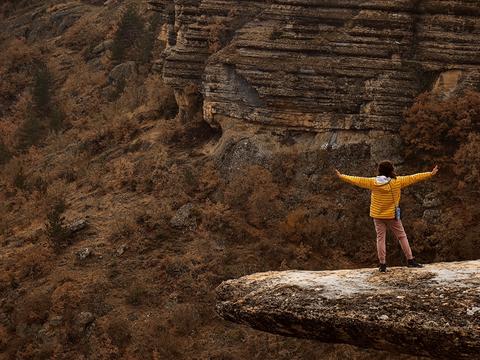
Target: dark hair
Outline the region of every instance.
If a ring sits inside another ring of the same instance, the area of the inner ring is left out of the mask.
[[[385,161],[381,161],[378,165],[378,175],[382,175],[385,176],[396,179],[396,175],[394,166],[392,162],[387,160],[383,160]]]

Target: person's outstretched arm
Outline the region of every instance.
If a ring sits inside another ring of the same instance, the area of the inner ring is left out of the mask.
[[[420,181],[426,180],[437,174],[438,170],[438,166],[435,166],[433,170],[430,172],[418,173],[413,175],[405,176],[398,176],[398,181],[399,179],[402,188],[412,185]]]
[[[374,178],[371,178],[352,176],[342,174],[336,169],[335,168],[336,175],[343,181],[356,186],[367,189],[372,189],[374,185]]]

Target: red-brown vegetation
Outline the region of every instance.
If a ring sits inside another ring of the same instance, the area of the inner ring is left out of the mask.
[[[478,234],[480,229],[475,219],[480,215],[480,211],[477,205],[480,159],[478,151],[480,147],[480,93],[471,91],[461,96],[448,99],[439,99],[431,94],[423,94],[406,114],[406,121],[401,131],[405,141],[405,150],[410,170],[417,164],[430,163],[437,163],[442,170],[433,190],[436,192],[436,196],[441,202],[441,212],[435,225],[427,225],[421,222],[416,222],[414,234],[424,240],[421,245],[421,250],[432,255],[437,260],[477,259],[480,255]]]

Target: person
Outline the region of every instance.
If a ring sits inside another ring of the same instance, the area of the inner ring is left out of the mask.
[[[371,190],[371,194],[370,215],[373,219],[376,231],[377,249],[378,258],[380,263],[379,272],[386,272],[387,268],[386,261],[386,247],[385,240],[387,228],[390,228],[399,242],[404,253],[407,259],[407,266],[416,268],[424,266],[417,262],[413,256],[400,216],[398,206],[401,195],[401,189],[414,184],[420,181],[426,180],[437,174],[439,166],[435,166],[431,172],[427,172],[406,176],[397,176],[392,161],[385,160],[379,163],[378,168],[378,176],[374,177],[360,177],[341,174],[337,169],[335,169],[336,175],[345,182],[363,188]]]

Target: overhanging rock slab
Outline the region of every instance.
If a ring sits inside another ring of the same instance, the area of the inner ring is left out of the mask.
[[[304,271],[296,270],[258,273],[227,281],[218,286],[216,311],[226,320],[248,325],[256,329],[283,335],[311,339],[332,343],[345,343],[362,347],[441,358],[469,359],[480,358],[480,261],[474,261],[431,264],[422,269],[392,268],[384,275],[373,269],[342,270],[334,271]]]

